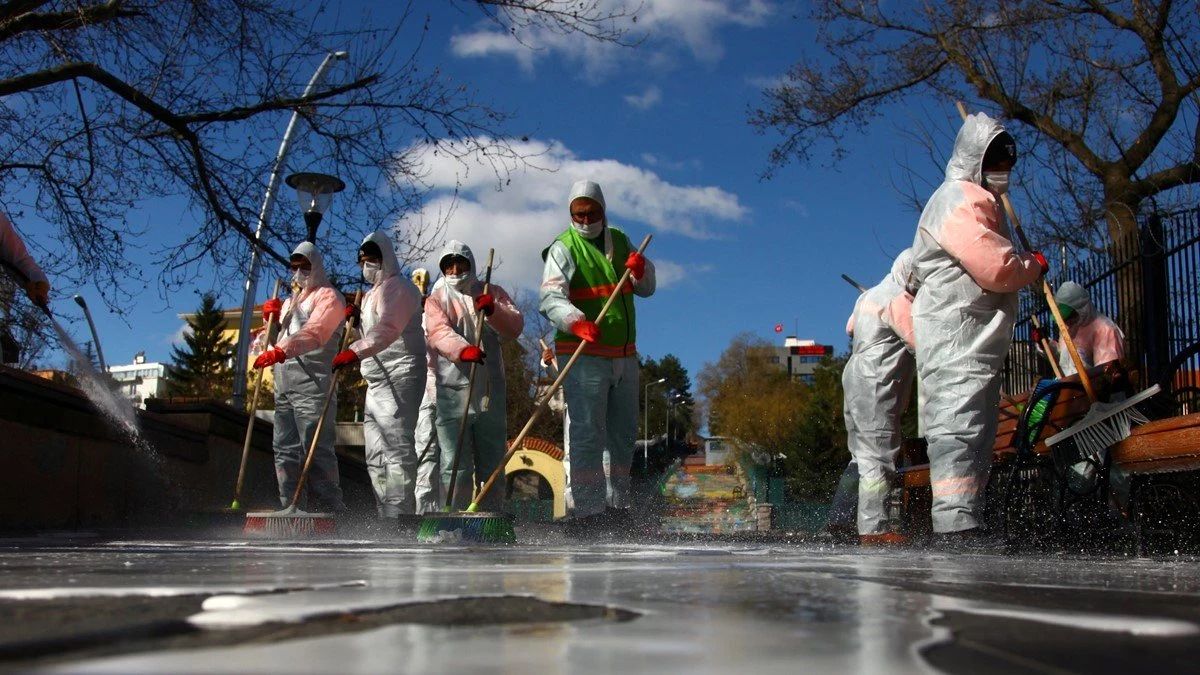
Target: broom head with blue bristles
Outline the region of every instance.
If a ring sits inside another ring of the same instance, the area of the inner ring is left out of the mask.
[[[418,530],[417,537],[418,541],[426,543],[472,543],[509,544],[517,542],[512,517],[508,513],[478,511],[476,512],[434,513],[426,514]]]

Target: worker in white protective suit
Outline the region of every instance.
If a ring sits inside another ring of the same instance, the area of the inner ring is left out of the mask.
[[[912,250],[907,248],[896,259],[889,274],[876,285],[859,295],[847,326],[847,332],[852,338],[852,352],[843,370],[844,412],[848,447],[859,472],[857,524],[860,542],[864,545],[889,545],[906,543],[903,536],[888,530],[885,502],[895,471],[894,461],[901,444],[900,418],[907,407],[916,366],[914,356],[897,330],[885,320],[885,314],[893,321],[912,323],[899,315],[906,305],[895,301],[908,294],[906,286],[912,263]]]
[[[1084,287],[1074,281],[1067,281],[1060,286],[1055,295],[1056,303],[1081,360],[1090,375],[1113,375],[1119,372],[1125,351],[1125,340],[1123,332],[1109,317],[1095,310],[1088,292]],[[1064,376],[1076,375],[1078,371],[1064,341],[1049,340],[1051,347],[1056,353],[1049,358],[1056,358]],[[1034,343],[1040,348],[1040,336],[1035,327],[1033,338]]]
[[[417,457],[414,437],[424,384],[426,353],[421,321],[421,300],[419,291],[401,272],[389,236],[378,230],[366,236],[360,246],[358,258],[364,281],[371,285],[361,303],[361,336],[334,358],[334,367],[339,368],[358,363],[367,386],[364,409],[365,462],[375,495],[378,516],[391,519],[416,513],[415,492]]]
[[[959,131],[943,180],[922,211],[913,245],[915,279],[920,287],[912,307],[922,428],[928,443],[932,497],[932,525],[938,545],[953,550],[988,545],[982,530],[985,487],[989,474],[998,418],[1002,366],[1012,338],[1019,289],[1038,280],[1049,269],[1040,253],[1016,253],[1008,236],[999,196],[1007,190],[1009,174],[1016,161],[1016,143],[998,122],[981,113],[968,117]]]
[[[463,509],[471,503],[474,489],[495,471],[507,450],[506,401],[504,367],[500,340],[517,339],[524,327],[524,318],[504,289],[493,283],[485,294],[471,249],[461,242],[451,240],[438,260],[442,274],[426,302],[426,330],[429,344],[437,356],[436,426],[441,455],[441,478],[444,490],[450,490],[456,452],[460,452],[452,494],[447,497],[452,509]],[[483,510],[499,511],[504,501],[503,474],[479,505]],[[477,364],[469,408],[467,398],[471,363]],[[475,347],[477,324],[481,312],[484,318],[481,346]],[[462,442],[459,447],[459,433],[464,413],[467,419]]]
[[[31,302],[40,307],[47,307],[49,298],[50,286],[47,277],[28,252],[25,243],[6,214],[0,211],[0,266],[8,268],[8,272],[13,275],[25,291]],[[13,298],[11,293],[5,292],[0,295],[0,363],[15,364],[19,362],[21,347],[9,330],[10,312]],[[4,276],[4,272],[0,270],[0,277]]]
[[[557,329],[554,347],[560,370],[582,342],[583,351],[565,377],[563,389],[567,410],[567,505],[572,514],[571,526],[582,535],[592,530],[604,532],[624,529],[628,517],[630,485],[629,473],[638,429],[638,393],[640,370],[636,348],[636,325],[633,295],[648,297],[656,290],[655,266],[638,252],[625,233],[607,223],[605,198],[599,185],[591,180],[576,181],[568,194],[570,225],[543,253],[544,267],[539,309]],[[605,302],[614,293],[619,293],[599,326],[595,321]],[[630,283],[619,290],[615,285],[627,268],[631,272]],[[604,463],[604,451],[610,453],[607,472]]]
[[[425,387],[420,407],[415,437],[418,456],[418,465],[415,492],[417,513],[422,514],[438,511],[444,506],[441,491],[440,462],[440,447],[438,443],[436,427],[437,353],[429,347],[426,340],[427,359]],[[421,294],[423,307],[429,293],[431,281],[427,269],[418,268],[412,272],[411,279]],[[426,323],[424,314],[422,314],[423,331]]]
[[[342,295],[328,281],[320,253],[311,242],[303,242],[293,251],[289,266],[292,271],[292,295],[284,302],[272,297],[263,304],[264,326],[274,319],[279,319],[280,335],[275,346],[265,350],[265,331],[259,332],[253,350],[261,353],[254,362],[254,368],[274,367],[275,404],[273,445],[280,500],[285,507],[291,502],[329,390],[333,383],[332,361],[341,339],[346,304]],[[299,508],[315,511],[336,513],[344,510],[335,447],[336,397],[330,404],[315,450],[305,490],[298,501]]]
[[[44,308],[49,300],[50,285],[47,277],[29,253],[23,240],[19,235],[9,217],[0,211],[0,260],[18,274],[22,285],[31,302]]]

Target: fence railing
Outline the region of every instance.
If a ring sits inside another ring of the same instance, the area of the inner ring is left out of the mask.
[[[1124,327],[1127,346],[1127,366],[1139,371],[1143,386],[1158,380],[1169,368],[1174,371],[1173,388],[1200,387],[1200,354],[1193,353],[1200,342],[1200,207],[1169,213],[1153,213],[1139,218],[1140,237],[1136,241],[1114,244],[1109,249],[1075,261],[1054,273],[1050,284],[1055,288],[1068,279],[1087,287],[1094,307]],[[1037,378],[1053,375],[1048,362],[1040,357],[1031,342],[1033,324],[1029,316],[1036,315],[1044,328],[1057,337],[1050,311],[1038,286],[1021,292],[1015,335],[1003,375],[1005,392],[1015,393],[1027,390]]]

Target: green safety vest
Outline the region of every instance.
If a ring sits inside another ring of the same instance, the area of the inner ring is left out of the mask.
[[[595,321],[608,297],[612,295],[624,270],[623,265],[633,248],[626,234],[620,230],[609,226],[613,244],[613,261],[609,260],[599,248],[583,237],[572,226],[555,239],[566,246],[577,267],[569,282],[569,300],[590,320]],[[598,326],[601,334],[598,342],[585,344],[582,354],[616,358],[636,355],[636,325],[631,283],[626,283]],[[559,330],[555,338],[556,354],[569,356],[575,352],[581,342],[579,336]],[[620,269],[614,265],[614,261],[619,261]]]

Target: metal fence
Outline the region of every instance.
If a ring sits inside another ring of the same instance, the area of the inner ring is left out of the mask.
[[[1088,288],[1095,309],[1109,316],[1124,328],[1127,345],[1127,367],[1139,370],[1141,384],[1148,385],[1165,377],[1175,390],[1200,390],[1200,306],[1200,207],[1171,213],[1153,213],[1139,218],[1139,240],[1076,260],[1052,276],[1052,288],[1070,279]],[[1018,320],[1004,375],[1004,390],[1011,393],[1026,391],[1038,377],[1053,376],[1047,361],[1040,358],[1031,343],[1033,324],[1031,316],[1036,316],[1044,331],[1057,337],[1052,316],[1038,285],[1021,292]]]

